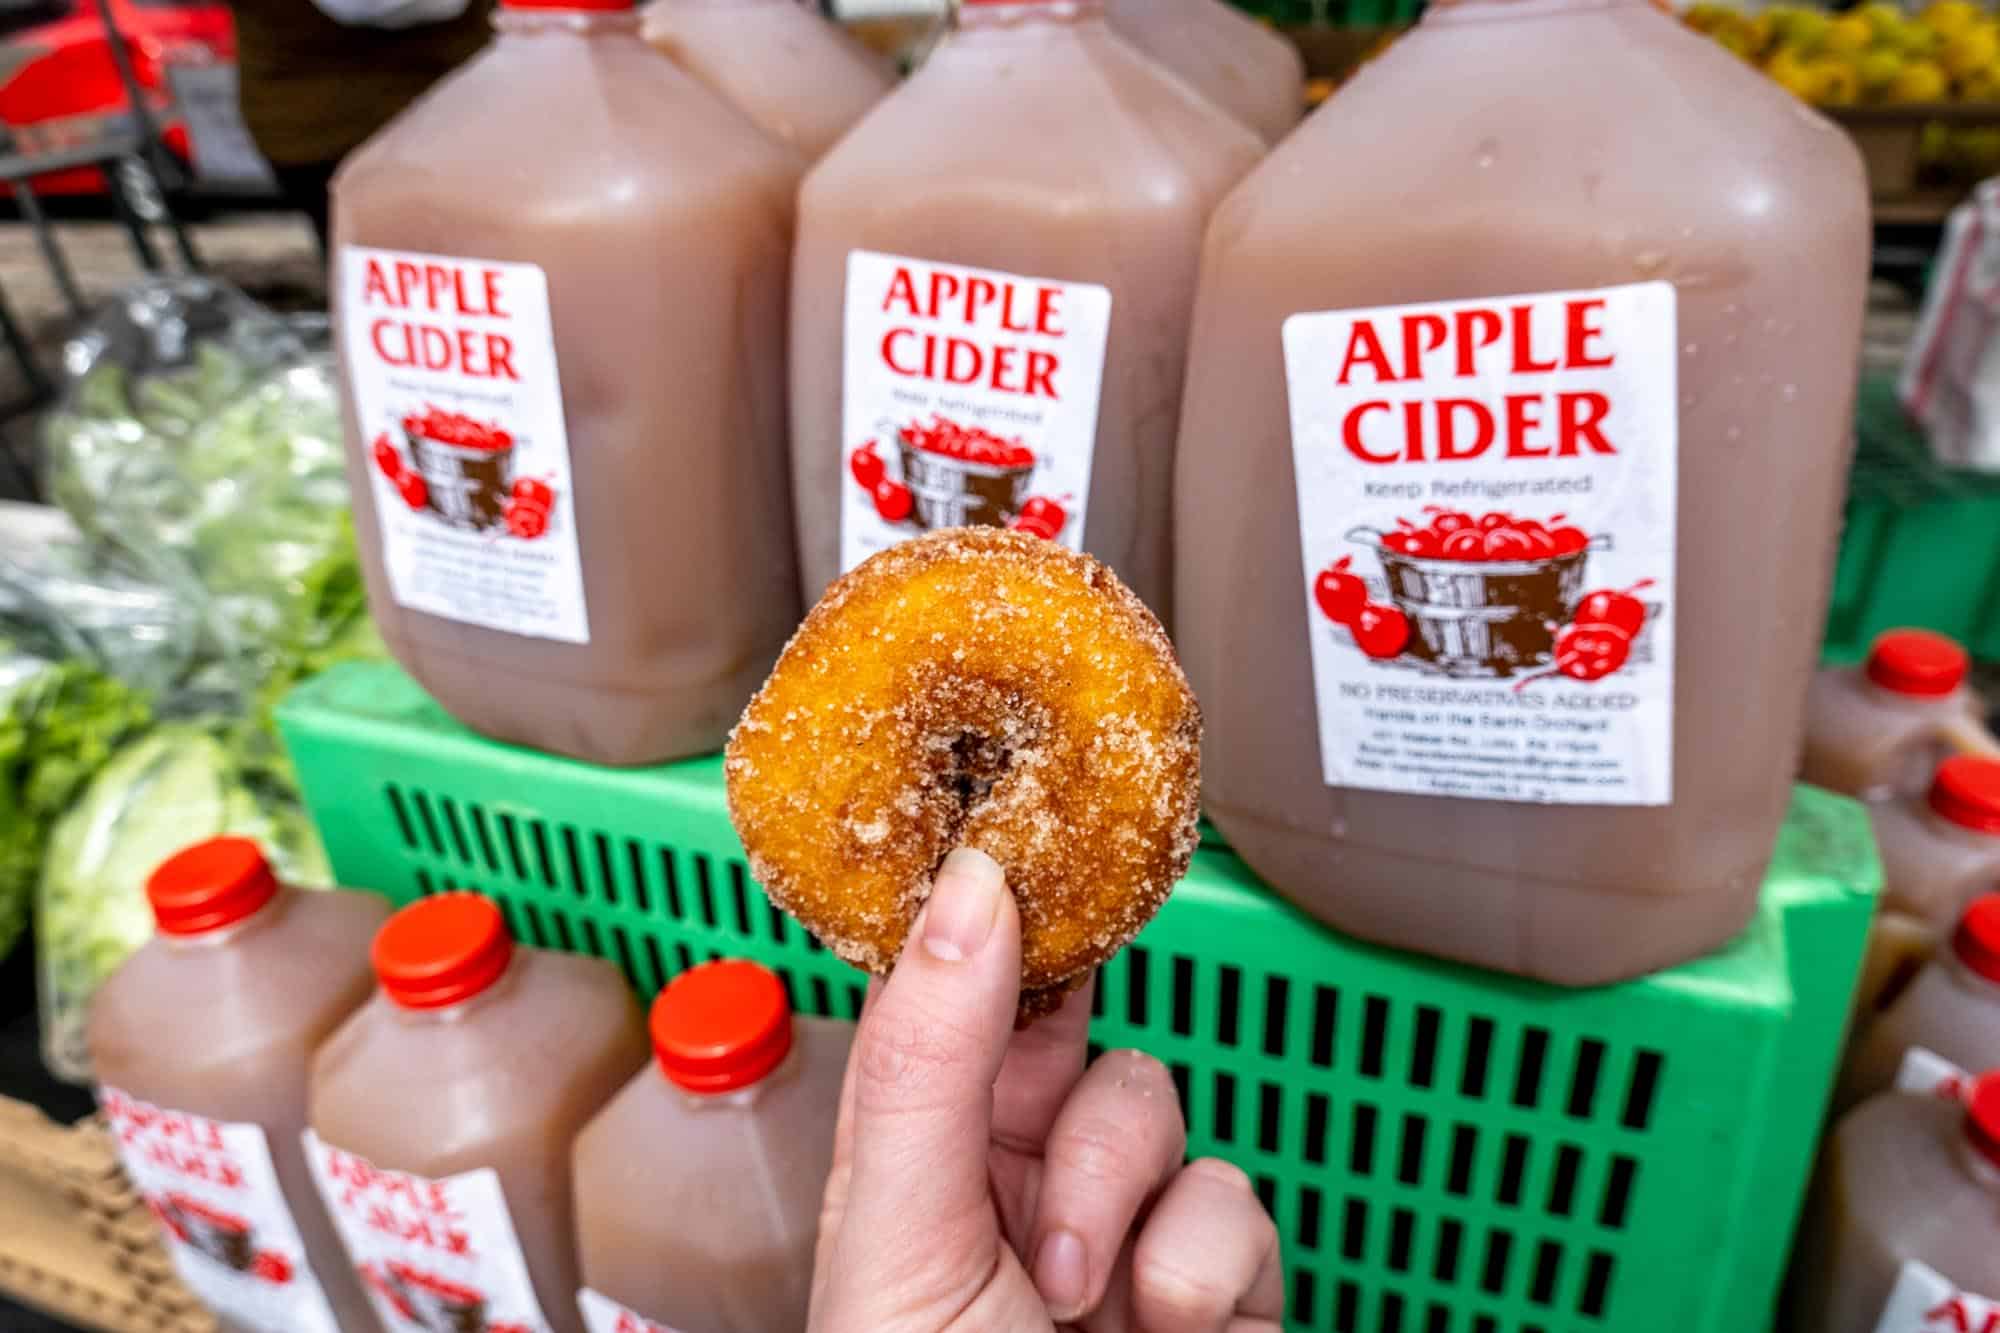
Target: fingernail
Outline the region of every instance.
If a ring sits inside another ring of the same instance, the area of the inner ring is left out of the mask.
[[[923,944],[930,954],[941,961],[956,962],[969,957],[983,946],[991,932],[1004,888],[1004,875],[999,865],[986,854],[967,847],[952,851],[941,865],[924,913]]]
[[[1082,1315],[1087,1294],[1087,1261],[1084,1247],[1079,1237],[1069,1230],[1058,1230],[1046,1237],[1037,1251],[1033,1269],[1033,1279],[1051,1318],[1062,1322]]]

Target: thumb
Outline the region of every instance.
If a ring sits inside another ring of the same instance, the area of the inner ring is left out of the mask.
[[[852,1175],[839,1248],[843,1277],[875,1285],[875,1297],[905,1317],[936,1306],[956,1313],[993,1276],[1001,1242],[989,1194],[988,1157],[994,1086],[1011,1036],[1019,989],[1019,918],[999,864],[977,850],[959,849],[946,859],[890,977],[863,1018],[852,1053]],[[912,1254],[926,1255],[925,1264],[910,1264]]]

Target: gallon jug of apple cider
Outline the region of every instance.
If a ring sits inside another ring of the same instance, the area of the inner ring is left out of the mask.
[[[1923,793],[1939,763],[1952,753],[1971,752],[2000,757],[2000,744],[1986,728],[1984,704],[1967,683],[1970,661],[1965,649],[1948,637],[1925,630],[1891,630],[1878,638],[1862,666],[1825,669],[1815,674],[1810,690],[1800,776],[1806,782],[1873,801]]]
[[[732,960],[699,965],[676,978],[655,998],[649,1024],[657,1064],[643,1070],[581,1131],[573,1158],[579,1255],[584,1285],[578,1301],[590,1333],[664,1326],[682,1333],[805,1333],[819,1215],[853,1024],[793,1015],[778,977],[753,962]]]
[[[1844,1117],[1828,1141],[1794,1263],[1791,1288],[1793,1333],[1982,1333],[2000,1327],[2000,1075],[1990,1073],[1978,1078],[1965,1101],[1905,1093],[1880,1094]]]
[[[798,0],[656,0],[642,12],[645,38],[750,118],[768,134],[795,149],[808,161],[817,159],[887,92],[895,80],[892,66],[838,26]]]
[[[801,189],[792,314],[793,466],[802,580],[810,596],[869,555],[928,529],[970,524],[1011,526],[1094,553],[1158,612],[1167,611],[1171,464],[1200,239],[1211,207],[1261,154],[1256,136],[1110,29],[1098,0],[967,0],[952,31],[927,61],[812,170]]]
[[[475,893],[450,893],[424,898],[398,912],[379,930],[371,950],[379,991],[319,1049],[312,1068],[306,1151],[314,1179],[354,1269],[360,1273],[384,1327],[394,1330],[508,1329],[580,1333],[570,1167],[572,1142],[580,1129],[645,1061],[646,1043],[638,1008],[617,969],[601,960],[513,946],[498,908]]]
[[[1825,603],[1848,454],[1871,228],[1865,181],[1852,141],[1769,80],[1642,0],[1445,0],[1286,140],[1217,209],[1206,239],[1178,463],[1175,522],[1177,643],[1205,713],[1204,805],[1232,846],[1277,889],[1326,922],[1371,940],[1571,985],[1626,978],[1709,952],[1750,917],[1788,796]]]
[[[1926,794],[1872,806],[1873,825],[1882,860],[1884,877],[1883,909],[1919,917],[1938,935],[1950,929],[1961,913],[1978,896],[2000,890],[2000,760],[1959,755],[1940,764]]]
[[[390,912],[387,900],[361,891],[298,891],[280,883],[254,841],[224,836],[190,846],[159,865],[145,885],[158,932],[104,983],[92,1000],[87,1034],[100,1105],[131,1183],[160,1224],[177,1271],[191,1292],[233,1333],[372,1333],[378,1326],[313,1187],[299,1139],[306,1122],[308,1068],[315,1047],[368,998],[373,979],[368,964],[369,941]]]
[[[356,530],[373,616],[396,659],[456,718],[489,736],[604,764],[639,765],[717,749],[799,619],[784,438],[784,311],[799,158],[642,40],[628,0],[501,0],[493,43],[349,156],[332,185],[334,315],[342,370]]]
[[[1182,78],[1269,143],[1275,143],[1297,125],[1305,111],[1305,68],[1300,52],[1292,42],[1224,0],[1104,0],[1112,26],[1131,43]]]

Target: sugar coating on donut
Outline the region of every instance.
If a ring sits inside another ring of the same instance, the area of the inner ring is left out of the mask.
[[[1003,866],[1023,924],[1023,1014],[1047,1010],[1139,931],[1186,870],[1197,840],[1200,713],[1162,628],[1150,611],[1102,563],[1032,535],[981,526],[935,532],[877,554],[834,583],[805,620],[730,737],[725,764],[730,812],[754,872],[774,901],[797,917],[840,957],[876,973],[888,971],[945,855],[958,845],[978,847]]]

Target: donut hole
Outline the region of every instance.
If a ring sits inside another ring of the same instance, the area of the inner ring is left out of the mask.
[[[951,762],[943,777],[946,789],[955,799],[962,813],[968,813],[976,803],[985,799],[1010,766],[1014,752],[1012,745],[999,739],[969,730],[960,734],[950,745]]]

